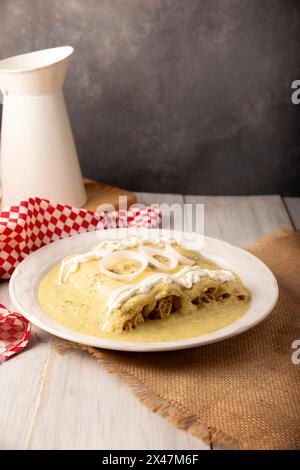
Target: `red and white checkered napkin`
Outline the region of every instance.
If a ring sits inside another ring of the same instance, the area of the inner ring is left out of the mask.
[[[0,278],[5,279],[9,278],[18,264],[30,253],[47,244],[59,239],[69,237],[76,234],[99,229],[133,227],[144,227],[159,228],[160,213],[158,208],[153,207],[133,208],[116,212],[95,212],[61,204],[54,204],[45,199],[35,198],[28,198],[17,205],[5,208],[0,213]],[[28,342],[30,335],[30,323],[19,314],[10,312],[1,304],[0,309],[0,360],[7,358],[24,348]]]
[[[23,349],[28,343],[30,336],[30,323],[23,316],[18,313],[14,312],[15,313],[10,312],[4,305],[0,304],[0,361],[5,360]]]

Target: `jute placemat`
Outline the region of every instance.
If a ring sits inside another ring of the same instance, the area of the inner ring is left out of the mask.
[[[159,353],[125,353],[106,351],[72,343],[63,343],[60,349],[79,348],[86,350],[108,370],[130,385],[137,397],[153,411],[168,419],[179,428],[183,429],[209,443],[228,446],[238,446],[243,449],[261,449],[300,448],[300,366],[292,363],[292,342],[300,338],[300,232],[290,231],[283,231],[262,239],[248,249],[271,268],[279,283],[280,294],[277,306],[266,320],[242,335],[214,344],[189,350]]]

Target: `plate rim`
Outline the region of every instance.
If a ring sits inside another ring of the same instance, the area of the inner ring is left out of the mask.
[[[35,325],[47,332],[59,338],[93,347],[111,350],[133,352],[154,352],[186,349],[203,346],[210,344],[219,342],[238,335],[254,327],[266,318],[274,308],[277,302],[279,294],[278,282],[270,268],[261,260],[253,254],[242,248],[236,246],[218,238],[201,235],[195,232],[181,231],[176,230],[152,229],[144,229],[153,232],[166,232],[174,234],[181,233],[193,235],[215,243],[220,243],[233,249],[243,253],[250,257],[264,269],[272,281],[272,286],[274,290],[272,301],[267,309],[257,318],[251,322],[241,322],[244,318],[247,312],[236,321],[222,328],[204,335],[172,341],[148,342],[139,342],[119,341],[88,335],[66,327],[52,319],[50,319],[66,331],[60,332],[50,325],[46,324],[34,315],[30,314],[18,299],[14,290],[15,283],[22,269],[26,263],[30,262],[30,257],[34,258],[42,251],[47,251],[51,247],[56,246],[61,243],[84,236],[89,237],[96,236],[96,233],[103,232],[103,236],[109,232],[115,231],[116,229],[98,230],[72,235],[74,236],[58,240],[42,247],[28,255],[17,267],[14,271],[9,281],[9,294],[13,304],[22,315]],[[133,233],[141,233],[141,229],[130,228],[128,229],[117,229],[129,231]],[[242,323],[237,328],[229,332],[225,331],[238,322]],[[43,315],[47,315],[40,306]],[[73,338],[78,335],[82,338]]]

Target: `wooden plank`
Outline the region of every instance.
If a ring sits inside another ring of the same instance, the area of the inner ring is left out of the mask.
[[[174,194],[152,193],[145,193],[137,192],[136,195],[138,202],[139,203],[147,205],[156,204],[173,204],[177,203],[181,204],[184,202],[184,198],[182,195],[178,194]]]
[[[167,421],[152,413],[135,398],[129,387],[122,383],[112,374],[106,373],[100,365],[91,357],[81,352],[72,351],[62,356],[53,353],[51,370],[45,385],[39,409],[37,413],[28,448],[41,449],[47,448],[56,449],[157,449],[204,448],[198,440],[191,438],[188,434],[178,430]]]
[[[136,198],[135,194],[129,191],[94,181],[95,180],[84,179],[84,183],[88,198],[87,202],[83,208],[91,210],[96,210],[100,205],[104,204],[108,204],[113,205],[115,209],[119,209],[119,197],[121,196],[127,198],[127,206],[130,206],[136,202]]]
[[[248,196],[242,197],[220,196],[211,197],[209,196],[185,196],[184,201],[187,203],[193,203],[204,204],[204,218],[205,234],[214,237],[219,238],[239,246],[246,246],[254,242],[259,238],[267,234],[283,228],[292,228],[291,221],[280,196],[274,195],[270,196]]]
[[[184,201],[183,196],[178,194],[170,194],[148,193],[136,193],[137,198],[139,203],[146,205],[162,205],[162,204],[171,206],[178,205],[182,206]],[[164,210],[162,210],[162,227],[167,228],[174,228],[174,213],[171,211],[170,217],[166,214]]]
[[[296,229],[300,229],[300,198],[292,197],[285,197],[284,200],[286,206],[294,226]]]
[[[25,449],[27,445],[28,440],[35,418],[37,406],[40,402],[42,390],[43,390],[45,377],[49,366],[49,355],[53,337],[33,326],[30,344],[25,351],[11,359],[0,364],[0,391],[1,395],[0,418],[0,446],[2,450],[7,449]],[[8,282],[1,281],[0,286],[0,303],[13,310],[8,293]]]

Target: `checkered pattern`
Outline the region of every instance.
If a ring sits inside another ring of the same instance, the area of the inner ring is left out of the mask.
[[[18,206],[13,206],[0,212],[0,278],[9,278],[17,265],[31,252],[51,242],[77,234],[98,229],[145,226],[155,228],[159,227],[159,208],[138,208],[116,212],[95,212],[60,204],[52,204],[48,200],[37,198],[29,198],[20,202]]]
[[[0,303],[0,361],[5,360],[22,350],[28,343],[30,336],[30,331],[31,329],[29,321],[24,318],[23,316],[16,312],[12,313],[2,305]]]
[[[18,205],[3,209],[0,213],[0,278],[5,279],[9,278],[18,264],[30,253],[47,244],[59,239],[65,238],[80,233],[101,229],[135,227],[148,227],[155,228],[159,227],[160,217],[159,209],[154,207],[137,208],[115,212],[96,212],[75,208],[68,205],[54,204],[45,199],[35,198],[29,198],[21,201]],[[20,315],[15,313],[0,317],[0,360],[3,356],[8,357],[21,349],[27,344],[30,333],[30,326],[25,330],[24,325],[29,323]],[[13,334],[10,339],[17,338],[11,342],[6,338],[7,332],[10,328],[10,322],[14,319],[14,328],[24,332],[17,336]],[[9,326],[5,331],[5,323]],[[6,311],[5,307],[1,307]]]

